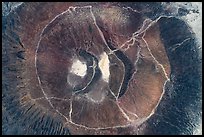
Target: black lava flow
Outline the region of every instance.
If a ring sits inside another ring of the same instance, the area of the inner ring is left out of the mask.
[[[132,76],[134,71],[133,66],[131,62],[126,55],[123,54],[125,53],[121,52],[123,51],[117,50],[115,52],[115,54],[123,63],[125,67],[125,74],[121,88],[119,92],[119,96],[118,97],[119,99],[122,95],[123,96],[127,89],[129,80],[130,80]],[[111,50],[115,50],[116,48],[114,48],[110,42],[110,41],[107,40],[107,44],[108,46]]]

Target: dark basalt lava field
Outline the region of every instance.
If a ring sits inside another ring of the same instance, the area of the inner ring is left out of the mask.
[[[168,3],[158,2],[43,2],[29,2],[19,3],[3,2],[2,25],[2,135],[11,135],[183,135],[202,134],[200,130],[202,126],[202,73],[201,68],[202,62],[200,37],[185,18],[191,13],[200,15],[200,11],[189,7],[189,3],[185,4],[172,2]]]

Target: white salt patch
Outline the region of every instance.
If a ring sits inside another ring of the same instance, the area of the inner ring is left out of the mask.
[[[70,72],[79,76],[84,77],[86,74],[87,68],[86,64],[81,62],[82,61],[76,60],[75,60],[72,65],[71,70]]]
[[[169,8],[173,9],[171,14],[173,15],[177,15],[178,13],[178,8],[183,8],[189,10],[191,10],[186,16],[181,17],[182,19],[186,21],[195,33],[199,43],[201,47],[199,48],[202,48],[202,2],[172,2],[169,4],[168,4],[165,2],[162,3],[163,8]],[[198,12],[199,13],[194,13],[192,10],[197,10]]]
[[[183,8],[191,11],[185,16],[181,16],[181,20],[182,18],[192,29],[192,30],[195,34],[196,38],[196,42],[198,42],[197,47],[198,45],[199,52],[199,56],[202,57],[202,2],[172,2],[169,4],[165,2],[163,2],[162,5],[165,10],[166,7],[166,9],[170,8],[174,10],[171,10],[171,15],[178,15],[178,8]],[[197,12],[193,12],[193,10],[199,11]]]
[[[193,13],[192,11],[186,16],[185,17],[188,23],[192,28],[196,35],[198,39],[198,41],[202,46],[202,2],[191,2],[192,6],[200,12],[198,13]]]
[[[101,58],[99,62],[99,67],[102,73],[102,77],[104,81],[108,82],[109,80],[110,71],[109,70],[109,62],[108,55],[104,52],[101,56]]]
[[[202,135],[202,118],[199,122],[199,126],[198,124],[193,133],[193,135]]]

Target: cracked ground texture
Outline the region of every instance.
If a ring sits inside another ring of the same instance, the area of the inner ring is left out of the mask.
[[[2,111],[3,115],[3,134],[121,134],[192,134],[193,128],[197,126],[191,122],[193,118],[195,124],[199,119],[201,114],[200,110],[201,104],[201,79],[200,60],[197,54],[196,39],[191,29],[185,22],[174,16],[162,14],[159,16],[148,14],[155,11],[154,7],[162,3],[135,3],[133,7],[126,3],[70,3],[23,3],[4,16],[3,21],[2,41],[3,45],[2,51],[3,75]],[[71,70],[73,62],[76,59],[86,64],[87,68],[85,76],[81,77],[74,74]],[[103,72],[101,67],[103,63],[99,65],[102,55],[107,55],[109,67],[107,71],[109,75],[108,80],[103,79]],[[144,6],[149,6],[148,11],[144,10]],[[19,125],[12,124],[15,120]],[[8,129],[9,124],[14,128]],[[190,96],[194,100],[189,100]],[[171,121],[174,116],[175,120]],[[161,10],[160,13],[165,12]]]

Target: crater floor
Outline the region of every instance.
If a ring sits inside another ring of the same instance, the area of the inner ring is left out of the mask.
[[[89,3],[74,2],[52,3],[28,3],[19,3],[9,11],[4,11],[2,18],[2,72],[3,76],[2,85],[3,92],[2,93],[3,134],[125,134],[191,134],[197,126],[202,114],[201,109],[201,63],[202,59],[199,52],[200,49],[197,37],[190,27],[182,17],[185,12],[182,15],[180,9],[185,7],[177,8],[177,14],[170,10],[174,8],[171,4],[155,2],[151,3],[130,2],[124,3],[99,2]],[[13,123],[19,123],[19,126],[15,125],[15,131],[7,127]],[[194,10],[186,9],[192,12]]]

